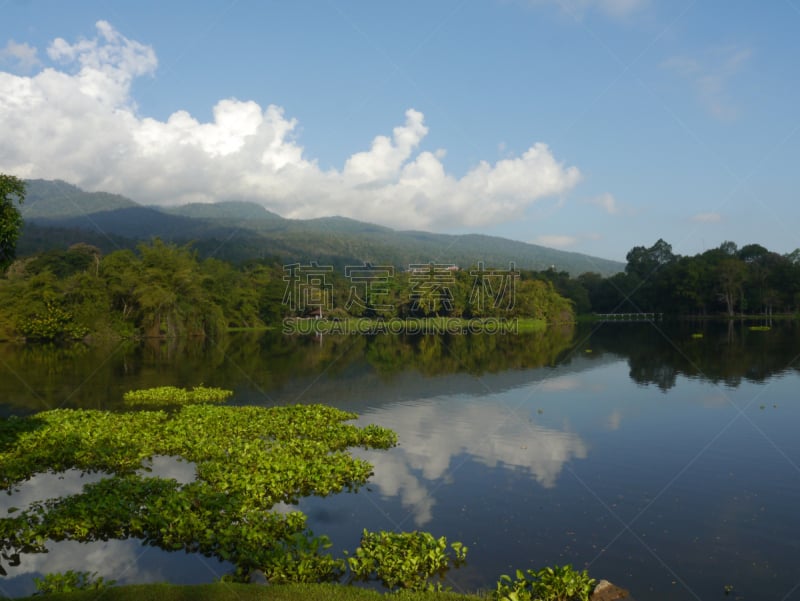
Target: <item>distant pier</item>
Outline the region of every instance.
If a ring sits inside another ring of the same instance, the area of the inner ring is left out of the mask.
[[[661,321],[663,318],[663,313],[641,312],[636,312],[634,313],[609,313],[605,314],[595,313],[594,315],[598,321],[622,321],[626,322],[631,321]]]

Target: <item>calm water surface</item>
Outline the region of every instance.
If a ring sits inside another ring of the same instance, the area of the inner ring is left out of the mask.
[[[401,444],[388,452],[358,451],[376,466],[370,485],[358,493],[300,501],[313,531],[330,535],[337,547],[354,549],[363,529],[424,529],[470,546],[468,565],[449,576],[456,590],[490,589],[501,573],[567,562],[630,588],[637,599],[720,599],[727,584],[743,599],[800,599],[800,441],[796,433],[800,422],[800,329],[794,324],[773,324],[771,331],[751,331],[746,324],[657,324],[603,324],[590,329],[555,329],[543,335],[403,338],[390,336],[305,339],[274,336],[233,336],[221,343],[87,349],[0,346],[0,415],[21,414],[57,406],[114,408],[127,389],[162,385],[231,387],[236,404],[328,403],[360,414],[360,423],[377,423],[396,430]],[[229,566],[204,558],[142,546],[133,540],[83,545],[59,542],[48,554],[29,556],[0,583],[0,592],[12,596],[33,592],[32,577],[48,571],[92,570],[123,583],[149,581],[208,582],[225,573]],[[78,491],[86,480],[72,474],[38,476],[15,496],[0,498],[0,512],[38,498]],[[161,461],[159,472],[185,480],[192,478],[192,465]]]

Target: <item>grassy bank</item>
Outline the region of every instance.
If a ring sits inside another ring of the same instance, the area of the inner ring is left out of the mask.
[[[465,595],[453,593],[416,592],[402,591],[394,593],[384,593],[352,586],[328,584],[276,585],[265,586],[229,583],[215,583],[200,585],[147,584],[143,585],[111,586],[100,591],[94,590],[49,594],[45,597],[51,601],[135,601],[258,601],[262,600],[277,601],[380,601],[389,598],[395,601],[475,601],[487,598],[476,595]],[[42,600],[42,595],[25,598],[31,601]]]
[[[493,318],[476,318],[470,319],[450,317],[419,318],[395,318],[384,320],[366,318],[330,319],[298,318],[288,319],[283,322],[282,331],[286,334],[424,334],[512,333],[542,331],[547,328],[547,322],[542,319],[509,317]]]

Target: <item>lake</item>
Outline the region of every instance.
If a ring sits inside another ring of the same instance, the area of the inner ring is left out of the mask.
[[[376,467],[369,485],[357,493],[300,501],[315,533],[329,535],[337,548],[356,548],[362,529],[427,530],[469,546],[468,565],[449,574],[449,586],[461,591],[492,588],[500,574],[567,562],[630,589],[637,599],[722,599],[726,585],[744,599],[800,599],[800,436],[800,326],[792,322],[773,323],[770,330],[750,329],[759,323],[604,323],[523,335],[286,337],[275,334],[237,334],[203,344],[193,341],[125,343],[105,348],[0,345],[0,416],[20,415],[55,407],[116,408],[126,390],[163,385],[224,387],[234,390],[233,404],[327,403],[360,414],[359,423],[376,423],[396,430],[400,445],[389,451],[357,451]],[[164,552],[129,540],[90,544],[58,543],[47,554],[27,556],[0,581],[0,593],[13,597],[33,592],[32,576],[70,569],[95,571],[120,583],[153,581],[210,582],[230,567],[200,556]],[[0,512],[41,497],[79,490],[86,479],[70,473],[38,476],[14,495],[0,497]],[[163,461],[155,470],[185,480],[192,478],[191,465]]]

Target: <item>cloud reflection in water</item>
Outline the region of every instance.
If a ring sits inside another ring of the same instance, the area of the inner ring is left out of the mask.
[[[434,491],[440,481],[454,478],[465,457],[489,467],[503,466],[525,471],[544,488],[553,487],[566,462],[587,457],[588,447],[576,433],[538,426],[533,420],[521,419],[496,403],[478,402],[460,396],[389,405],[364,414],[360,421],[378,423],[396,431],[400,440],[399,447],[388,452],[364,451],[363,455],[376,467],[371,482],[387,497],[399,496],[403,507],[412,512],[415,525],[421,527],[431,521],[436,500]]]

